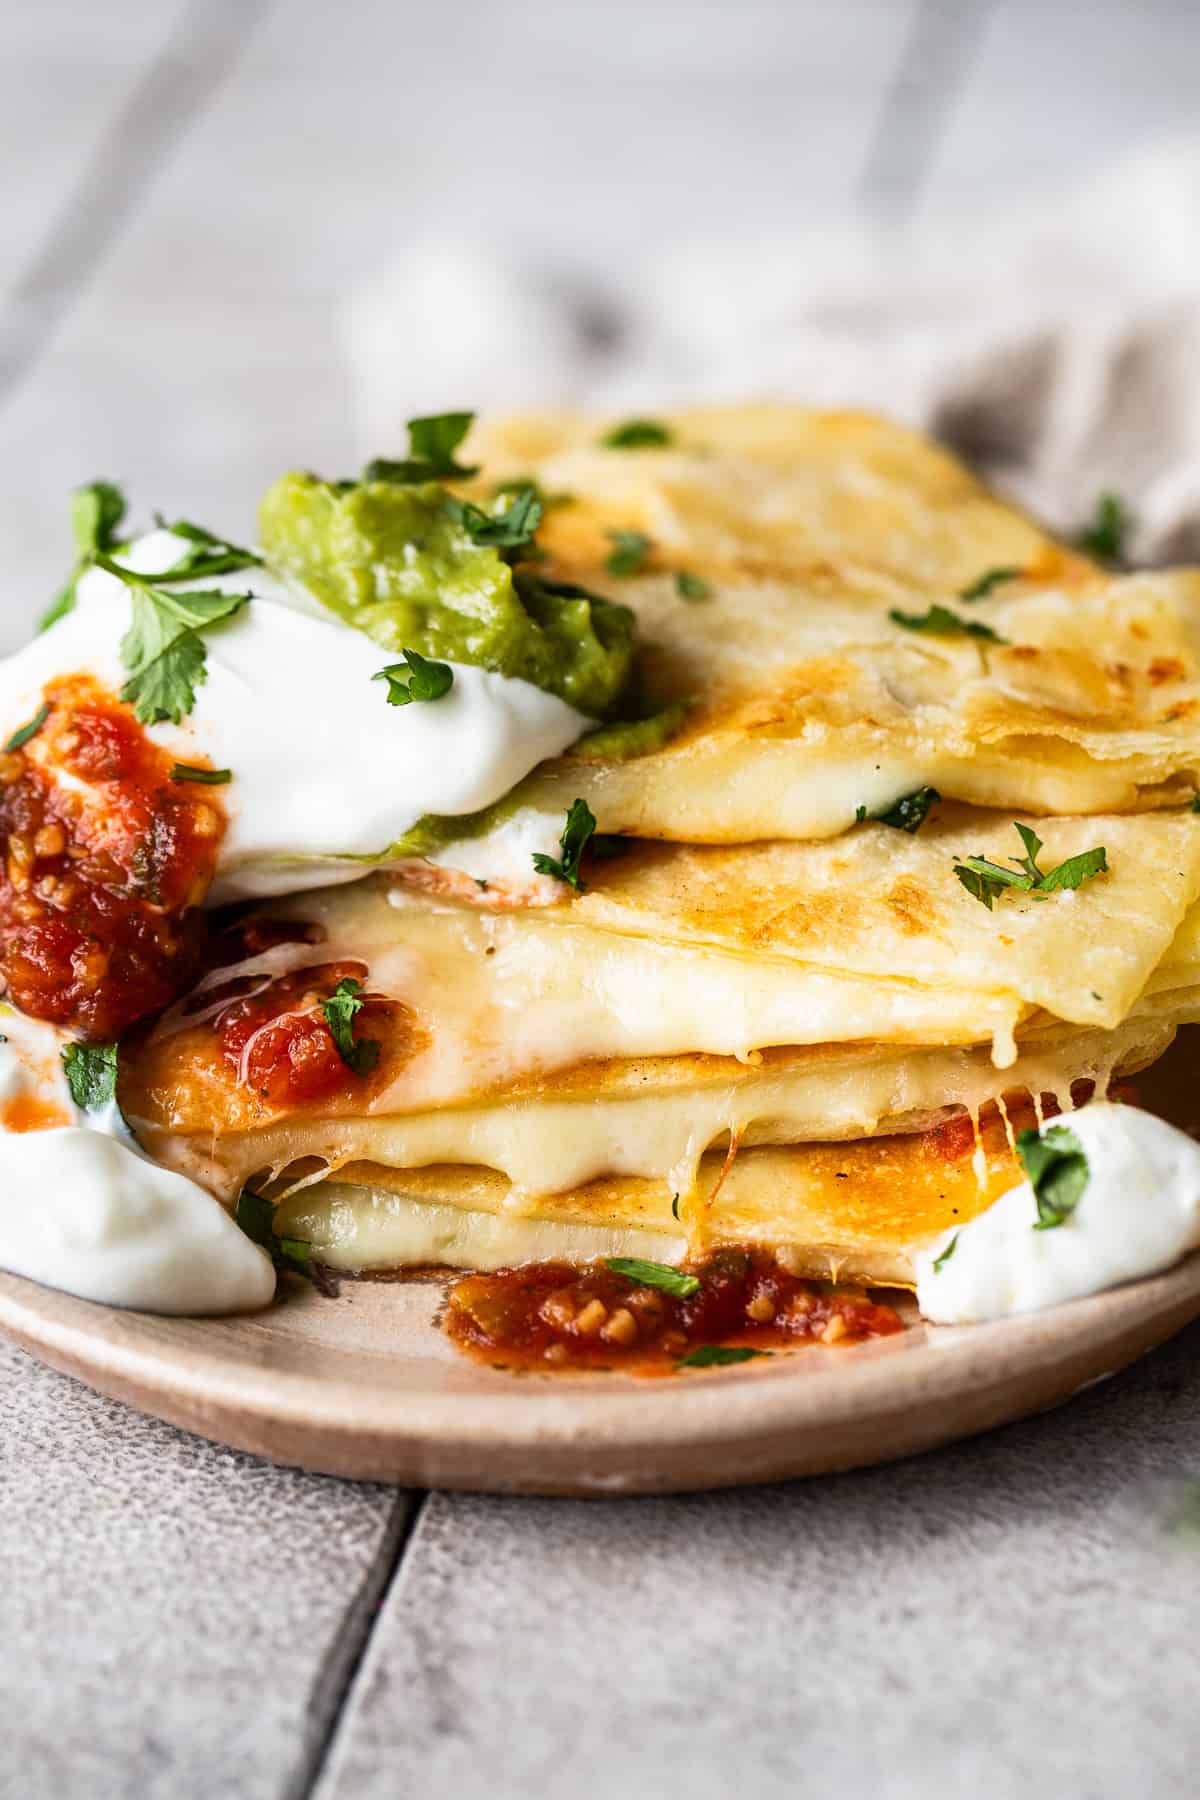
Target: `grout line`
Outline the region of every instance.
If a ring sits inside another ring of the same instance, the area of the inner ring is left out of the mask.
[[[409,1491],[398,1496],[380,1547],[359,1591],[349,1605],[335,1639],[323,1661],[310,1704],[311,1726],[304,1765],[287,1785],[281,1800],[307,1800],[315,1791],[327,1767],[334,1742],[352,1690],[373,1637],[376,1624],[400,1569],[430,1495],[422,1491]]]
[[[859,203],[866,215],[896,223],[912,215],[928,174],[952,104],[960,89],[983,33],[993,0],[920,0],[896,71],[884,99],[859,186]]]
[[[164,162],[220,86],[271,0],[191,0],[168,38],[148,64],[70,196],[51,223],[47,235],[12,288],[0,314],[0,405],[7,401],[36,364],[53,333],[116,238]]]

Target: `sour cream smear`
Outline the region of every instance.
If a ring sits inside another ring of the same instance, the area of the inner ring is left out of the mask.
[[[1008,1191],[982,1214],[915,1255],[918,1307],[925,1318],[942,1324],[982,1321],[1038,1310],[1162,1272],[1200,1245],[1200,1146],[1183,1132],[1138,1107],[1098,1100],[1053,1122],[1071,1132],[1087,1158],[1088,1180],[1075,1206],[1060,1225],[1037,1231],[1038,1204],[1028,1179]]]
[[[203,632],[207,671],[191,712],[180,722],[147,726],[149,736],[180,762],[231,770],[233,780],[219,790],[228,821],[211,900],[216,904],[358,878],[372,865],[348,859],[379,857],[425,814],[462,816],[501,800],[536,764],[561,752],[593,724],[574,707],[529,683],[466,664],[452,663],[453,685],[436,701],[389,706],[387,684],[372,678],[398,657],[328,614],[314,599],[259,567],[191,584],[253,596],[233,617]],[[95,567],[80,578],[73,610],[0,666],[0,731],[5,737],[36,713],[46,683],[82,672],[118,693],[126,678],[119,647],[131,621],[130,592],[117,577]],[[140,537],[121,557],[128,567],[147,576],[172,568],[191,546],[167,530]]]
[[[139,1151],[114,1102],[92,1114],[75,1107],[62,1067],[63,1034],[6,1006],[0,1007],[0,1235],[0,1268],[101,1304],[178,1315],[220,1315],[260,1309],[272,1301],[276,1275],[270,1258],[242,1232],[230,1215],[212,1195],[190,1179],[159,1166]],[[58,1121],[31,1129],[13,1129],[33,1117]]]

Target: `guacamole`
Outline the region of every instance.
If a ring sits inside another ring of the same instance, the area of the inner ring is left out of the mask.
[[[530,682],[599,720],[612,714],[627,679],[634,654],[635,621],[630,609],[585,591],[541,578],[533,567],[513,568],[499,549],[475,543],[438,482],[404,484],[388,481],[326,482],[306,473],[292,473],[277,481],[264,498],[260,514],[260,537],[267,561],[299,581],[327,608],[393,653],[412,648],[425,656],[469,663]]]

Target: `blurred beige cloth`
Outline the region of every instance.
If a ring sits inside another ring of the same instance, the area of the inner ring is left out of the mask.
[[[508,410],[567,404],[616,411],[726,398],[775,397],[817,406],[864,406],[928,429],[1059,530],[1073,531],[1089,516],[1100,490],[1120,492],[1135,514],[1131,553],[1136,560],[1200,560],[1200,138],[1148,147],[1078,187],[889,230],[861,225],[832,234],[787,221],[776,244],[686,246],[656,256],[604,286],[559,278],[476,247],[415,246],[349,298],[344,314],[345,343],[355,382],[364,452],[390,452],[408,415],[455,406]]]

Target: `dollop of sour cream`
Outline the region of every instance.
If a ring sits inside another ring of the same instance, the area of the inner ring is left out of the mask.
[[[255,1310],[269,1304],[276,1286],[272,1260],[244,1234],[215,1198],[190,1179],[153,1163],[135,1146],[114,1103],[93,1114],[76,1108],[60,1064],[64,1037],[52,1027],[23,1017],[7,1006],[0,1008],[0,1249],[0,1268],[102,1304],[169,1314],[216,1315]],[[28,1102],[59,1122],[40,1129],[14,1130],[9,1122]]]
[[[1200,1145],[1176,1128],[1137,1107],[1098,1101],[1053,1122],[1071,1131],[1088,1159],[1088,1181],[1073,1211],[1056,1227],[1035,1231],[1039,1209],[1029,1180],[1009,1190],[982,1214],[915,1255],[918,1306],[924,1318],[943,1323],[982,1321],[1037,1310],[1163,1271],[1200,1245]]]
[[[341,859],[378,857],[425,814],[464,815],[492,805],[540,762],[561,752],[593,723],[565,702],[525,681],[453,662],[453,685],[443,699],[397,707],[387,704],[388,685],[372,678],[397,657],[337,620],[311,598],[261,569],[252,568],[193,584],[254,596],[237,614],[203,633],[208,668],[191,713],[180,722],[149,726],[149,736],[182,763],[206,762],[232,771],[232,782],[219,789],[228,819],[212,901],[266,896],[358,877],[371,865]],[[75,609],[0,666],[0,734],[5,736],[35,713],[46,682],[84,672],[117,692],[126,678],[118,648],[130,622],[130,592],[117,577],[95,568],[79,579]],[[127,566],[145,575],[170,569],[189,548],[182,538],[161,529],[139,539],[122,555]]]

